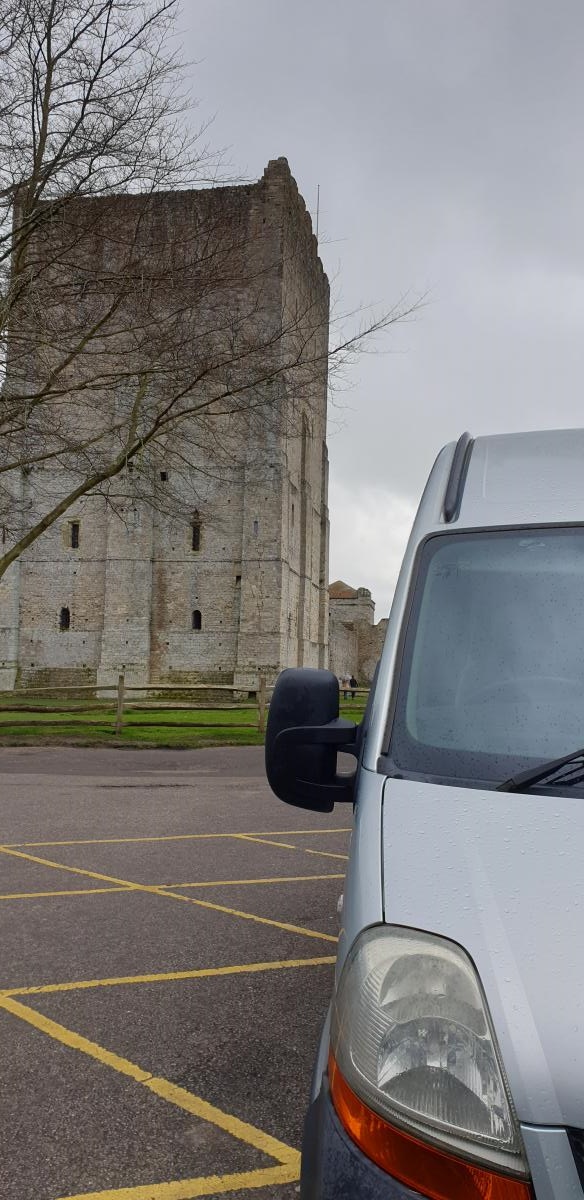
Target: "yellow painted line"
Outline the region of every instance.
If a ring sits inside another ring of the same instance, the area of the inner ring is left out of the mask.
[[[317,850],[306,849],[305,852],[313,855],[331,857],[337,859],[348,860],[349,856],[345,854],[336,853],[328,852]]]
[[[122,890],[151,890],[142,885],[79,867],[74,867],[35,855],[28,854],[5,845],[0,845],[0,852],[18,858],[45,866],[75,874],[84,876],[104,882],[120,885]]]
[[[102,1191],[77,1194],[61,1200],[193,1200],[197,1197],[219,1195],[235,1191],[261,1188],[273,1185],[295,1182],[300,1178],[299,1163],[291,1162],[287,1165],[222,1176],[214,1176]]]
[[[345,879],[344,873],[330,873],[328,874],[314,874],[310,875],[267,877],[249,879],[175,883],[167,885],[160,885],[160,889],[170,888],[205,888],[235,886],[241,886],[284,883],[293,882],[320,881],[329,879],[334,880]]]
[[[164,835],[122,838],[89,839],[75,840],[30,842],[6,844],[13,848],[34,848],[85,845],[126,844],[132,843],[197,840],[227,838],[243,836],[258,837],[275,837],[295,835],[301,836],[338,834],[351,832],[351,827],[344,828],[297,830],[263,831],[246,831],[227,833],[203,833],[179,835]]]
[[[263,1131],[240,1119],[219,1109],[184,1089],[161,1078],[154,1077],[138,1065],[112,1052],[26,1006],[11,997],[0,996],[0,1007],[60,1043],[85,1055],[142,1085],[167,1102],[221,1129],[231,1136],[274,1158],[280,1164],[290,1166],[297,1164],[299,1157],[298,1152]]]
[[[335,942],[339,940],[334,936],[272,919],[230,908],[182,894],[176,891],[164,890],[160,887],[136,883],[84,869],[69,866],[0,845],[0,852],[57,869],[97,879],[104,882],[121,885],[129,890],[171,898],[195,905],[282,929],[282,930],[322,940]]]
[[[154,885],[159,890],[166,890],[170,888],[183,888],[187,889],[270,884],[311,881],[334,880],[344,879],[344,874],[330,873],[301,876],[255,878],[251,879],[201,881]],[[21,892],[0,894],[0,901],[89,895],[117,893],[127,893],[134,890],[125,885],[99,888],[52,890],[33,892]]]
[[[207,833],[176,835],[165,835],[93,839],[83,839],[52,841],[31,842],[7,844],[12,848],[46,848],[66,846],[101,845],[107,845],[166,842],[199,840],[234,837],[238,834],[223,833]]]
[[[184,1089],[161,1078],[150,1078],[145,1085],[159,1097],[200,1119],[218,1127],[233,1137],[276,1159],[280,1164],[295,1165],[299,1164],[300,1156],[298,1152],[267,1133],[232,1115],[226,1113]]]
[[[343,827],[341,828],[330,828],[302,830],[270,831],[266,834],[262,833],[262,836],[273,836],[296,835],[302,836],[309,835],[317,836],[321,834],[326,837],[330,834],[351,833],[353,827]]]
[[[154,885],[157,890],[167,890],[171,888],[182,888],[189,889],[285,883],[291,882],[320,881],[328,879],[335,880],[343,879],[345,874],[330,873],[328,874],[316,874],[301,876],[267,877],[247,879],[201,881]],[[51,890],[32,892],[21,892],[0,894],[0,901],[74,896],[130,892],[136,890],[126,885],[98,888]]]
[[[241,840],[286,848],[297,850],[315,855],[320,855],[339,859],[348,860],[349,855],[336,853],[314,850],[304,847],[300,847],[289,844],[245,834],[234,834],[233,837]]]
[[[90,1057],[139,1083],[143,1084],[151,1078],[150,1073],[127,1060],[53,1021],[42,1014],[35,1011],[8,996],[1,995],[0,1000],[0,1007],[57,1041]]]
[[[312,930],[302,927],[234,909],[206,901],[193,899],[188,897],[191,903],[241,918],[276,927],[286,931],[318,939],[336,943],[338,938],[332,935]],[[166,893],[164,894],[178,895],[178,893]]]
[[[281,960],[256,963],[237,964],[214,968],[195,969],[172,972],[76,981],[52,984],[5,989],[0,991],[0,996],[32,996],[124,985],[151,984],[161,982],[172,982],[224,976],[334,964],[335,956],[323,956],[314,958]]]
[[[249,842],[258,843],[292,849],[297,849],[297,847],[291,844],[278,841],[270,840],[253,835],[241,834],[233,834],[233,838],[242,840]]]
[[[128,892],[132,890],[126,886],[112,887],[80,889],[69,889],[53,891],[47,891],[0,894],[0,901],[7,900],[28,899],[50,897],[59,897]]]

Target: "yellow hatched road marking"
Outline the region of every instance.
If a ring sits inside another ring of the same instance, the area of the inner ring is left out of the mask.
[[[48,891],[13,893],[0,894],[0,901],[7,900],[28,899],[48,897],[60,897],[128,892],[130,890],[126,886],[112,887],[79,889],[68,889],[52,891]]]
[[[29,854],[0,844],[0,853],[30,861],[59,870],[63,870],[113,884],[120,885],[130,891],[162,896],[259,923],[271,926],[312,938],[333,942],[339,940],[335,936],[242,911],[202,900],[173,891],[154,886],[141,884],[81,868],[74,867]]]
[[[200,840],[238,837],[242,836],[257,837],[261,838],[265,837],[324,835],[346,833],[351,832],[351,827],[344,828],[297,830],[265,831],[252,831],[209,833],[204,833],[177,835],[167,835],[115,838],[29,842],[7,844],[12,848],[33,848],[67,846],[84,845],[121,844],[151,842]]]
[[[288,843],[283,843],[279,841],[270,840],[252,835],[242,834],[233,834],[233,838],[250,842],[257,843],[291,849],[297,849],[298,847]]]
[[[300,1159],[300,1153],[264,1131],[230,1114],[226,1113],[184,1089],[161,1078],[150,1078],[145,1084],[154,1094],[200,1119],[217,1126],[233,1137],[272,1157],[282,1164],[297,1165]]]
[[[304,846],[300,847],[291,844],[245,834],[234,834],[233,837],[247,842],[260,843],[268,845],[291,849],[315,855],[320,855],[340,859],[348,860],[349,855],[345,854],[335,853],[318,850],[313,850]]]
[[[83,868],[71,866],[38,856],[26,853],[5,845],[0,845],[0,852],[28,861],[56,869],[121,886],[121,890],[152,890],[143,885],[137,884],[121,879]]]
[[[260,923],[274,926],[283,930],[335,943],[339,940],[336,936],[312,930],[296,925],[275,920],[202,900],[195,900],[190,897],[184,897],[195,904],[203,907]],[[178,895],[178,893],[166,893],[164,894]]]
[[[345,879],[343,874],[335,873],[310,875],[267,877],[248,879],[201,881],[154,885],[161,890],[172,888],[187,889],[276,884],[280,883]],[[129,892],[131,890],[126,885],[98,888],[51,890],[32,892],[21,892],[0,894],[0,900],[12,900],[61,897]]]
[[[161,1078],[154,1076],[136,1064],[108,1050],[8,996],[0,996],[0,1007],[58,1042],[87,1056],[144,1086],[156,1095],[171,1104],[221,1129],[234,1138],[245,1143],[275,1159],[282,1165],[296,1165],[299,1160],[298,1152],[267,1133],[233,1115],[226,1113],[181,1087]]]
[[[61,983],[12,988],[0,990],[0,998],[4,996],[34,996],[55,993],[125,985],[148,984],[163,982],[172,982],[210,977],[224,976],[334,964],[335,956],[323,956],[314,958],[281,960],[256,963],[237,964],[214,968],[195,969],[172,972],[76,981]]]
[[[191,1200],[203,1196],[221,1195],[229,1192],[267,1187],[267,1186],[295,1182],[299,1179],[299,1163],[293,1162],[287,1165],[228,1175],[200,1178],[79,1194],[61,1200]]]
[[[348,860],[349,856],[345,854],[336,853],[328,852],[317,850],[306,849],[305,852],[313,855],[330,857],[338,859]]]
[[[161,888],[172,887],[181,888],[218,887],[248,885],[273,884],[291,882],[320,881],[329,879],[334,880],[344,879],[344,873],[329,873],[325,874],[269,877],[235,880],[223,880],[203,882],[192,882],[176,883],[168,885],[160,885]]]

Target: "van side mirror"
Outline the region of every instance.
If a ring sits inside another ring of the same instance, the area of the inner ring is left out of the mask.
[[[354,777],[336,773],[338,751],[359,756],[358,727],[354,722],[339,718],[339,687],[337,677],[331,671],[306,668],[291,668],[283,671],[277,680],[270,703],[266,730],[265,757],[267,778],[272,789],[279,798],[289,804],[319,812],[331,812],[336,802],[353,802]]]

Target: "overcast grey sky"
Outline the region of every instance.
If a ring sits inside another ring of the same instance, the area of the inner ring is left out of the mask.
[[[201,119],[214,114],[211,142],[229,150],[234,171],[257,179],[268,160],[285,154],[309,208],[315,208],[317,184],[321,190],[321,256],[346,308],[370,303],[387,308],[405,294],[427,294],[426,304],[413,321],[393,331],[384,344],[386,352],[360,360],[329,426],[331,537],[331,577],[372,588],[379,618],[386,616],[412,516],[429,469],[440,447],[467,428],[474,434],[583,424],[581,394],[584,371],[584,5],[581,0],[481,0],[238,0],[184,0],[185,54],[198,61],[192,77]]]

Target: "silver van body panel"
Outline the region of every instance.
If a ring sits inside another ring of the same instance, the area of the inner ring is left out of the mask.
[[[382,833],[382,800],[385,778],[378,773],[362,769],[359,773],[359,785],[352,832],[348,867],[343,889],[343,903],[336,970],[338,978],[350,946],[361,931],[370,925],[380,923],[383,919],[383,892],[381,843]]]
[[[540,1128],[531,1126],[521,1126],[521,1131],[530,1169],[537,1200],[582,1200],[583,1192],[575,1162],[565,1130]]]
[[[383,794],[383,853],[386,922],[426,930],[452,939],[466,950],[474,962],[485,991],[519,1119],[529,1124],[584,1127],[583,1055],[584,993],[582,986],[582,944],[577,932],[584,912],[584,871],[581,863],[584,840],[584,806],[577,798],[506,793],[388,779]]]
[[[475,439],[463,493],[461,508],[456,527],[478,527],[581,522],[583,518],[582,467],[584,456],[584,430],[572,429],[489,436]]]

